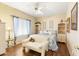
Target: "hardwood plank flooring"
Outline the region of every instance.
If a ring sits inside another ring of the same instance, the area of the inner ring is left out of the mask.
[[[21,44],[17,45],[13,47],[8,48],[6,49],[6,53],[1,56],[40,56],[41,54],[37,52],[31,50],[28,52],[23,51],[23,48]],[[57,43],[59,48],[58,49],[57,51],[48,50],[45,55],[46,56],[69,56],[69,53],[67,47],[65,43]]]

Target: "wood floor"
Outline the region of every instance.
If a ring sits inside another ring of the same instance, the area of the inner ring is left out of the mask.
[[[31,50],[27,53],[28,52],[23,51],[23,48],[21,44],[17,45],[13,47],[12,47],[6,49],[6,53],[1,56],[40,56],[41,54],[37,52]],[[69,56],[69,53],[67,47],[65,43],[57,43],[59,48],[56,52],[50,50],[47,52],[46,52],[45,56]]]

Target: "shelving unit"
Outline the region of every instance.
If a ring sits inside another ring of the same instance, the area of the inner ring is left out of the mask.
[[[61,42],[66,42],[66,23],[64,22],[60,22],[58,25],[58,41]]]
[[[58,24],[58,33],[64,34],[65,32],[65,23],[62,23]]]
[[[36,30],[35,34],[38,34],[40,30],[41,23],[40,22],[36,22],[35,25],[35,32]]]

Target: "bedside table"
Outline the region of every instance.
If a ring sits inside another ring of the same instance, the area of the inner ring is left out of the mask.
[[[7,40],[7,46],[10,47],[14,46],[15,44],[15,40]]]

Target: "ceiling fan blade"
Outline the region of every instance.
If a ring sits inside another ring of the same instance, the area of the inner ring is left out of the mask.
[[[41,8],[43,7],[38,7],[39,10],[43,9]]]
[[[38,14],[44,15],[42,14],[44,13],[40,10],[38,10]]]

